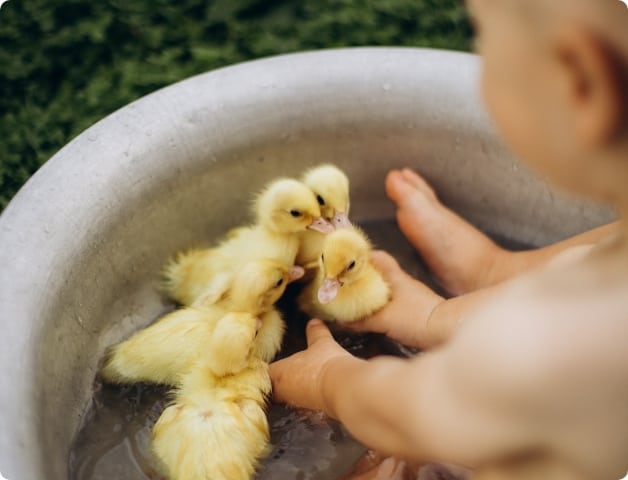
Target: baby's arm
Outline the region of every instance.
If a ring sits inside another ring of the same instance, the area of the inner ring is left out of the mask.
[[[382,273],[391,286],[393,300],[382,309],[366,319],[344,326],[351,330],[382,333],[404,345],[424,349],[435,347],[447,341],[463,321],[488,302],[499,295],[507,281],[534,268],[540,269],[576,261],[586,255],[592,247],[591,243],[602,240],[617,231],[618,223],[612,223],[595,229],[572,238],[544,248],[522,252],[510,252],[513,258],[511,262],[505,262],[500,274],[501,281],[496,283],[490,282],[487,286],[459,296],[446,299],[403,271],[393,257],[382,251],[373,252],[371,259],[374,264]]]
[[[407,346],[428,349],[446,342],[466,318],[492,298],[498,295],[502,288],[500,285],[482,289],[471,293],[448,299],[437,294],[425,285],[403,271],[393,257],[382,251],[375,251],[371,258],[376,267],[381,271],[392,288],[392,300],[383,309],[363,320],[342,325],[346,328],[355,331],[367,331],[381,333]]]
[[[507,455],[534,446],[537,439],[536,424],[521,403],[513,402],[528,386],[526,380],[535,377],[517,369],[526,367],[525,361],[511,361],[500,356],[508,347],[491,348],[479,334],[433,352],[421,355],[412,360],[381,358],[367,361],[353,357],[339,347],[321,322],[313,321],[308,326],[308,349],[271,365],[275,399],[300,407],[321,410],[342,422],[356,438],[375,450],[416,461],[447,461],[461,465],[474,466],[500,454]]]
[[[495,268],[493,276],[489,279],[491,285],[505,281],[536,268],[541,268],[548,265],[558,257],[568,253],[568,250],[574,251],[578,250],[582,254],[586,248],[592,248],[601,241],[619,232],[619,222],[614,222],[596,228],[547,246],[535,249],[513,252],[509,252],[509,261],[503,262],[500,268]]]
[[[307,326],[308,349],[270,365],[275,399],[295,406],[323,411],[342,422],[355,437],[373,449],[421,463],[427,461],[446,462],[473,468],[478,479],[490,468],[491,478],[512,478],[535,480],[539,478],[582,479],[620,478],[625,471],[626,420],[625,321],[602,287],[591,296],[566,294],[565,287],[570,285],[570,270],[565,277],[551,272],[506,286],[500,295],[476,313],[447,344],[408,360],[389,358],[366,360],[354,358],[336,343],[322,321],[312,321]]]

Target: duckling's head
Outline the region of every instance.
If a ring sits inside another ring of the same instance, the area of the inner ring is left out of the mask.
[[[366,265],[368,264],[371,245],[364,233],[354,227],[336,230],[325,237],[319,264],[324,278],[318,292],[319,303],[327,304],[335,298],[342,287],[356,281],[362,274]]]
[[[264,259],[249,262],[236,273],[228,293],[229,308],[235,311],[244,311],[256,314],[267,313],[284,292],[288,283],[294,279],[294,271],[280,262],[274,260]]]
[[[350,225],[348,218],[350,204],[349,195],[349,181],[346,175],[340,169],[333,165],[325,164],[311,169],[306,172],[303,177],[303,182],[314,194],[320,207],[322,216],[336,227],[349,227]]]
[[[311,229],[326,233],[332,231],[334,227],[321,217],[320,208],[315,196],[309,188],[299,181],[291,179],[280,179],[273,182],[258,196],[255,207],[258,223],[262,224],[271,230],[283,234],[296,233]]]

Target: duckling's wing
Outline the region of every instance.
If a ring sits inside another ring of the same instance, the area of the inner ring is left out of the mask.
[[[203,351],[213,334],[213,326],[210,320],[210,312],[192,308],[185,308],[168,314],[159,321],[140,331],[127,340],[110,348],[107,353],[104,365],[100,373],[104,380],[113,383],[130,383],[143,382],[176,385],[181,374],[187,371],[196,359]]]
[[[219,320],[212,335],[208,340],[203,356],[203,363],[212,370],[215,375],[222,376],[235,373],[245,368],[250,353],[252,349],[258,325],[259,319],[251,314],[247,313],[229,313]]]

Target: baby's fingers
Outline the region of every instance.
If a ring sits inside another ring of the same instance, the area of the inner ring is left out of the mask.
[[[370,259],[373,265],[386,277],[393,277],[402,271],[401,268],[395,258],[384,250],[375,250],[371,252]]]
[[[334,339],[329,329],[324,322],[318,319],[313,319],[308,322],[306,329],[306,334],[307,342],[308,346],[311,346],[317,342],[323,339]]]
[[[400,266],[396,259],[388,253],[382,250],[376,250],[371,253],[370,260],[374,267],[381,273],[392,289],[394,291],[401,287],[411,279],[412,279]]]

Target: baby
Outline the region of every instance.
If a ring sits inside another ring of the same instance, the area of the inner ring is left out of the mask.
[[[522,253],[504,251],[439,203],[426,181],[412,171],[390,172],[386,191],[397,204],[399,226],[418,249],[446,288],[459,295],[447,301],[405,274],[387,254],[379,253],[373,258],[392,285],[394,300],[376,315],[359,323],[355,328],[382,332],[404,343],[424,348],[425,352],[410,360],[381,357],[367,361],[351,356],[335,342],[323,322],[312,319],[307,327],[308,349],[271,365],[275,399],[292,405],[321,410],[342,422],[357,438],[375,450],[417,463],[451,463],[471,469],[473,480],[620,480],[628,471],[628,228],[623,220],[544,249]],[[614,205],[623,219],[628,213],[628,8],[618,0],[468,0],[469,8],[479,29],[478,45],[484,61],[483,96],[496,124],[511,148],[537,171],[561,187]]]

